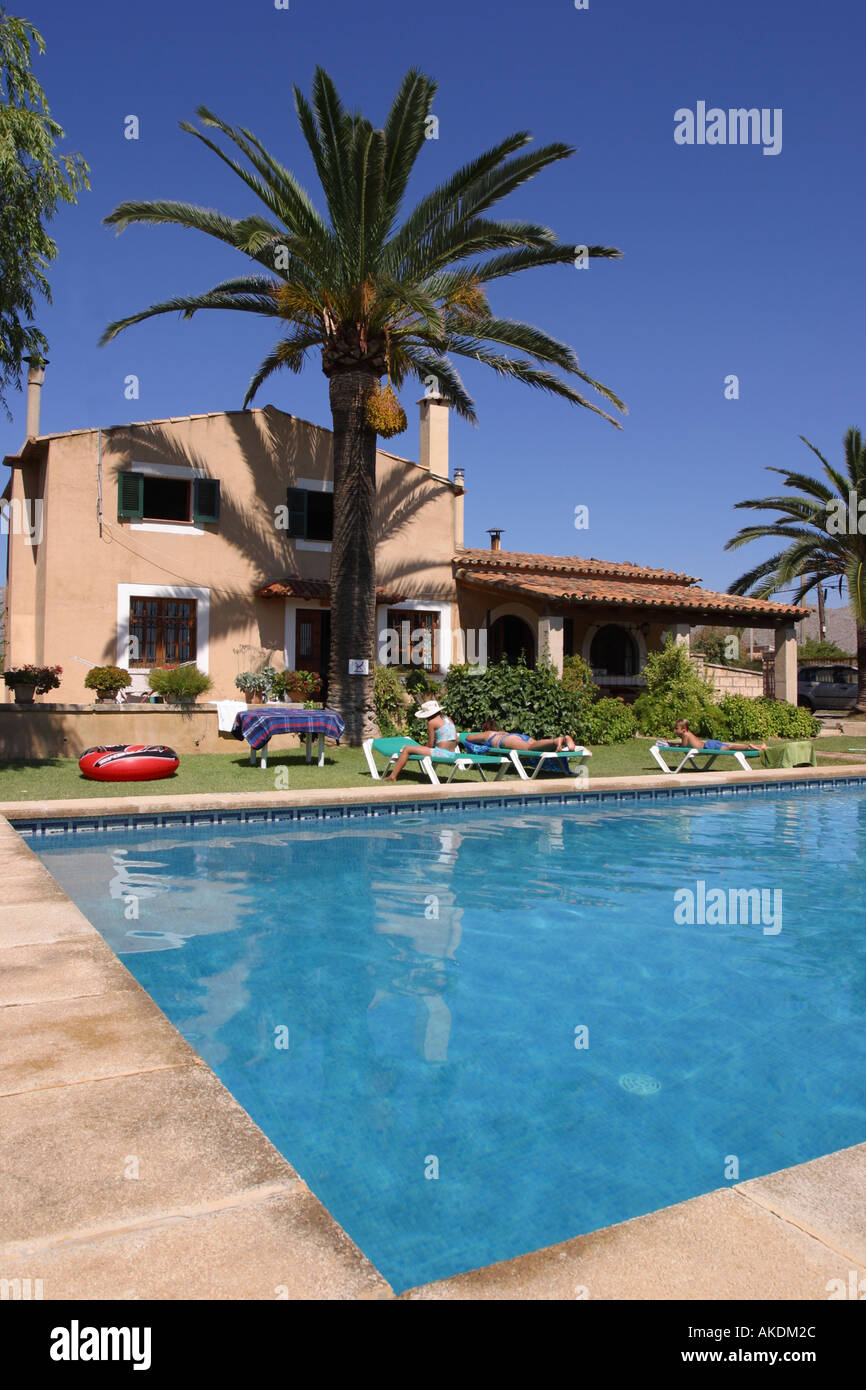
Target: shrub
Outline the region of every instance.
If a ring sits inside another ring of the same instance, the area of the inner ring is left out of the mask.
[[[500,662],[489,665],[485,670],[464,665],[450,667],[445,684],[443,704],[459,729],[466,731],[480,730],[485,721],[494,720],[505,731],[520,731],[533,738],[570,734],[582,738],[589,701],[587,696],[568,692],[551,666],[540,664],[532,670],[522,661],[512,665],[503,658]]]
[[[212,682],[209,676],[202,672],[195,666],[179,666],[171,668],[155,668],[150,671],[148,678],[150,689],[160,696],[167,703],[191,701],[212,688]]]
[[[253,694],[266,697],[268,692],[270,683],[268,674],[264,671],[255,672],[251,671],[246,671],[239,674],[235,679],[236,687],[245,694]]]
[[[704,711],[692,725],[692,730],[701,737],[712,737],[736,742],[747,741],[766,741],[770,738],[802,739],[815,737],[820,728],[820,722],[806,710],[787,703],[761,697],[756,699],[732,694],[723,698],[714,709]]]
[[[393,737],[406,732],[406,693],[397,668],[377,664],[374,674],[374,705],[376,720],[382,737]]]
[[[770,735],[770,721],[766,709],[766,702],[740,695],[729,694],[720,701],[718,708],[724,720],[728,732],[723,736],[734,741],[753,740],[766,740]]]
[[[89,670],[84,681],[85,688],[94,690],[100,699],[113,699],[120,690],[128,687],[132,684],[130,675],[125,669],[114,666],[97,666]]]
[[[690,643],[691,649],[704,655],[709,663],[724,665],[738,665],[741,658],[740,643],[743,633],[743,628],[700,628],[692,637]],[[730,638],[737,639],[733,649],[736,655],[728,656]]]
[[[632,707],[628,705],[620,698],[604,697],[591,704],[583,713],[582,738],[591,745],[601,745],[625,742],[634,736],[637,730],[637,721]]]
[[[704,738],[713,738],[721,740],[729,740],[733,737],[730,733],[728,723],[718,706],[712,706],[703,711],[690,726],[695,734]]]
[[[24,666],[4,671],[3,676],[5,682],[8,687],[14,687],[20,685],[33,685],[35,694],[43,694],[58,687],[60,683],[59,677],[62,673],[62,667],[58,666],[51,667],[26,664]]]
[[[636,700],[633,708],[641,731],[655,736],[672,735],[676,720],[680,718],[688,719],[691,724],[696,724],[700,717],[713,703],[713,689],[710,683],[701,679],[689,659],[687,650],[668,637],[663,650],[649,654],[643,673],[646,679],[646,690]]]
[[[769,730],[771,736],[794,739],[814,738],[820,732],[821,722],[805,708],[801,708],[784,701],[778,701],[762,697],[754,702],[765,708]]]
[[[846,651],[835,642],[827,640],[821,641],[814,638],[810,638],[798,645],[797,654],[799,662],[828,660],[833,661],[840,660],[849,662],[854,659],[852,653]]]
[[[573,655],[565,658],[563,664],[562,685],[571,694],[578,695],[590,700],[596,700],[599,694],[599,690],[592,677],[592,669],[588,662],[578,655]]]
[[[403,683],[407,692],[413,696],[422,700],[437,693],[441,687],[423,667],[412,666],[403,677]]]

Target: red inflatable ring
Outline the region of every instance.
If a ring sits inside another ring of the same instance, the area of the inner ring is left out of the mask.
[[[160,745],[114,745],[90,748],[83,753],[79,760],[80,771],[86,778],[103,781],[140,781],[161,779],[172,775],[177,770],[179,763],[178,755],[171,748]]]

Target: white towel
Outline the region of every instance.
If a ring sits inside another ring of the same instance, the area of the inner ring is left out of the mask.
[[[245,711],[248,707],[245,701],[226,699],[216,702],[218,717],[218,730],[224,732],[231,732],[238,712]]]

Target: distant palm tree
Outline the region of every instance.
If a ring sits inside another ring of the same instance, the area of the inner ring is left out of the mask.
[[[748,500],[735,504],[739,507],[778,512],[776,521],[745,527],[727,543],[726,549],[734,549],[754,539],[780,536],[791,543],[735,581],[727,592],[764,598],[796,582],[796,603],[801,602],[811,591],[829,581],[838,582],[840,596],[845,585],[856,622],[858,678],[857,712],[866,713],[866,454],[859,429],[850,428],[844,436],[845,472],[835,469],[809,441],[800,436],[822,464],[828,483],[810,475],[781,468],[768,469],[784,476],[786,488],[799,491],[799,495]]]
[[[561,143],[517,155],[532,137],[520,131],[470,162],[426,196],[397,224],[411,172],[429,134],[435,82],[413,69],[405,76],[382,129],[345,109],[329,76],[320,68],[315,72],[311,105],[295,87],[295,109],[325,197],[327,219],[296,180],[248,129],[226,125],[204,106],[196,112],[203,126],[217,130],[241,151],[252,171],[187,122],[180,125],[226,162],[265,205],[268,214],[235,219],[212,210],[173,201],[124,201],[106,220],[109,224],[166,223],[197,229],[239,250],[269,271],[227,280],[204,293],[177,297],[109,325],[103,343],[133,323],[178,310],[186,319],[202,308],[250,312],[283,321],[282,335],[253,376],[244,406],[276,369],[299,372],[310,349],[320,349],[322,368],[329,381],[333,421],[334,525],[331,564],[332,637],[329,701],[343,713],[352,743],[375,731],[372,677],[347,676],[349,658],[375,659],[375,475],[377,436],[369,406],[386,371],[396,387],[416,376],[466,418],[475,420],[474,405],[447,353],[485,363],[498,373],[564,397],[618,423],[549,368],[584,381],[620,410],[626,409],[611,390],[584,374],[573,351],[538,328],[493,316],[483,287],[490,282],[528,268],[574,262],[578,250],[587,257],[618,257],[614,247],[563,245],[547,227],[524,221],[489,220],[487,210],[543,169],[575,152]]]

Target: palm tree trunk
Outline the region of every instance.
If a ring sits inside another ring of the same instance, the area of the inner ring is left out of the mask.
[[[331,642],[328,703],[345,719],[347,743],[355,745],[377,733],[374,705],[374,678],[376,635],[375,563],[376,469],[377,436],[366,420],[366,402],[376,379],[366,370],[337,371],[330,377],[330,399],[333,421],[334,521],[330,576],[331,602]],[[368,660],[369,676],[349,675],[349,660]]]
[[[858,671],[858,695],[854,710],[857,714],[866,714],[866,622],[857,621],[856,626],[857,659]]]

